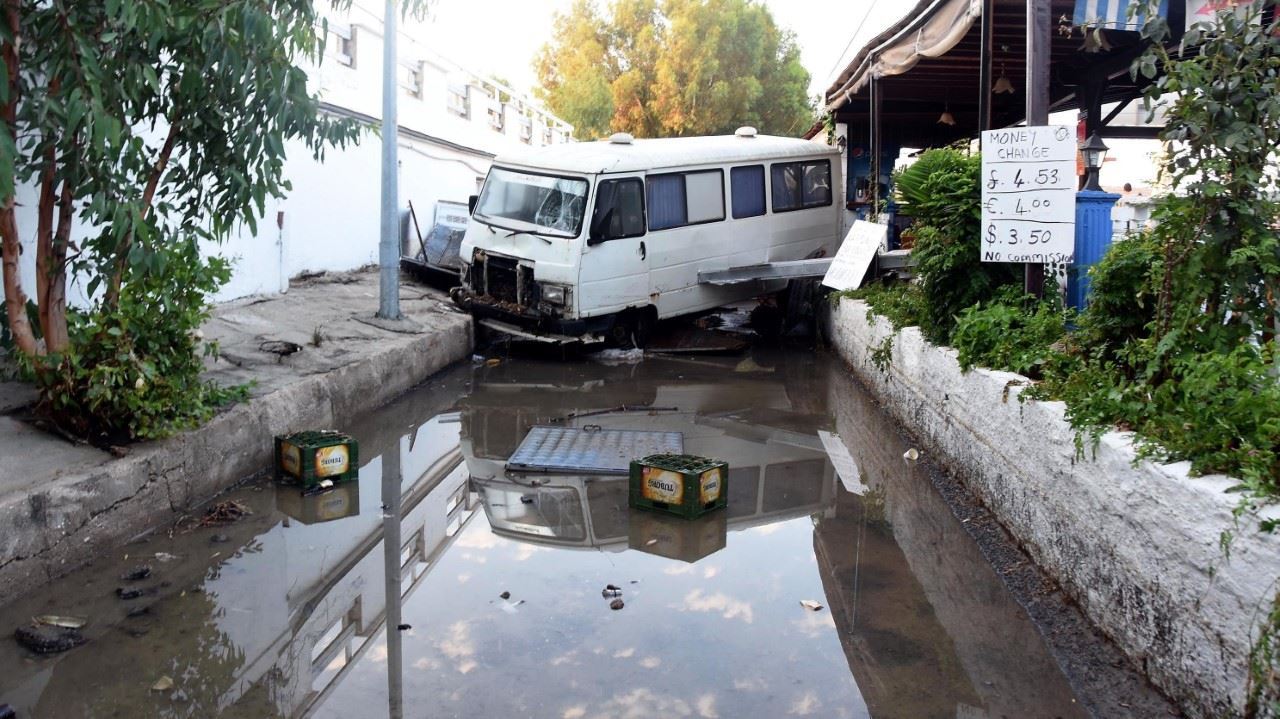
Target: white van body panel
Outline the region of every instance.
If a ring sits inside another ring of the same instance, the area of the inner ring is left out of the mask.
[[[611,317],[630,309],[651,309],[659,319],[699,312],[783,288],[786,281],[722,286],[698,283],[698,273],[778,261],[833,256],[839,243],[843,198],[838,150],[799,139],[763,136],[720,136],[639,140],[624,145],[605,141],[540,148],[518,156],[497,157],[485,185],[487,190],[496,172],[517,172],[589,182],[580,229],[572,238],[512,231],[535,227],[529,223],[503,228],[504,219],[483,215],[484,195],[467,228],[460,252],[464,267],[464,293],[481,302],[484,280],[470,272],[477,257],[495,257],[508,264],[513,260],[540,285],[547,283],[567,287],[570,297],[564,306],[528,308],[524,319],[541,324],[551,321],[560,324]],[[588,241],[599,188],[609,180],[635,179],[644,190],[645,220],[642,234],[593,243]],[[827,161],[828,204],[775,212],[772,165],[780,163],[816,162]],[[703,221],[659,230],[651,226],[653,176],[716,171],[723,208],[719,212],[710,204],[717,188],[709,175],[685,176],[687,219]],[[765,213],[754,217],[733,218],[733,167],[761,166],[764,174]],[[490,303],[489,313],[510,308],[510,300]]]

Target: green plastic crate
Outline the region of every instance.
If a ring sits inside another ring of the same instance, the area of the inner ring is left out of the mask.
[[[358,478],[359,461],[357,441],[348,435],[332,430],[298,432],[275,437],[276,478],[299,483],[308,490],[326,479],[336,483]]]
[[[728,464],[723,461],[690,455],[658,454],[631,461],[629,480],[629,503],[630,507],[664,511],[690,520],[727,505]]]

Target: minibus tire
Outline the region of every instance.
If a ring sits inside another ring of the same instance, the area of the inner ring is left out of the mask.
[[[653,312],[650,307],[645,309],[629,309],[618,313],[607,334],[607,342],[610,346],[622,349],[644,349],[649,340],[654,322]]]

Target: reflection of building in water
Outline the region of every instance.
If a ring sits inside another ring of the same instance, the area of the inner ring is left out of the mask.
[[[814,547],[827,600],[851,670],[874,717],[954,716],[983,717],[1083,716],[1073,693],[1032,622],[1003,585],[985,557],[935,489],[923,465],[904,464],[902,456],[907,447],[894,425],[864,393],[853,391],[841,368],[832,367],[827,391],[836,430],[869,490],[863,498],[841,492],[832,516],[823,519],[815,528]]]
[[[725,376],[734,366],[716,362],[666,363],[658,360],[635,366],[593,367],[548,382],[546,368],[535,366],[540,382],[523,376],[522,367],[478,377],[462,411],[462,451],[494,533],[524,541],[565,547],[600,548],[618,552],[630,547],[692,562],[725,546],[715,538],[716,526],[737,530],[825,511],[834,501],[836,476],[812,428],[817,417],[795,409],[782,378],[757,373]],[[729,463],[728,508],[693,522],[628,509],[628,479],[614,476],[515,474],[506,471],[505,462],[532,426],[564,417],[563,426],[576,427],[592,424],[611,429],[677,431],[683,433],[685,453],[722,459]],[[681,368],[685,381],[674,381],[672,367]],[[645,365],[666,365],[666,371],[645,371]]]

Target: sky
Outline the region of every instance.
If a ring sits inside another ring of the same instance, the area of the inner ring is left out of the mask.
[[[473,71],[505,77],[519,90],[531,90],[537,83],[533,59],[539,49],[551,39],[554,13],[569,9],[573,0],[434,0],[425,29],[425,40],[438,52]],[[915,3],[902,0],[763,0],[779,25],[794,32],[801,51],[802,62],[811,75],[810,95],[821,94],[862,45],[902,16]],[[598,6],[606,6],[608,0],[597,0]]]

